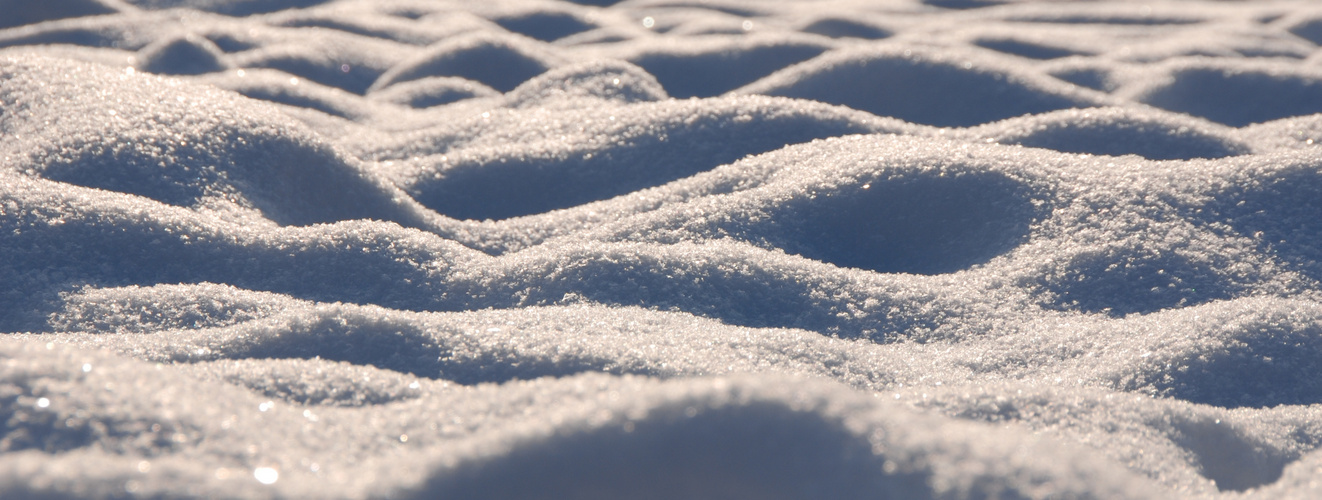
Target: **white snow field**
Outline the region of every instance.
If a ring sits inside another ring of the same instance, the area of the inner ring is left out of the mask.
[[[677,0],[0,0],[0,333],[0,498],[585,499],[1322,499],[1322,4],[1309,1]]]

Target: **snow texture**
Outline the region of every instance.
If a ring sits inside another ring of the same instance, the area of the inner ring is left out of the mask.
[[[1305,499],[1322,497],[1322,45],[1322,9],[1307,1],[1020,2],[1011,0],[581,0],[0,0],[0,333],[0,498],[506,498]]]

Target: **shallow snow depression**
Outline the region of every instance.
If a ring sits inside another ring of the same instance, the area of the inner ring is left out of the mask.
[[[1139,2],[631,0],[612,2],[389,0],[0,0],[0,332],[0,452],[0,497],[9,498],[1317,498],[1322,493],[1322,144],[1322,10],[1309,2]]]

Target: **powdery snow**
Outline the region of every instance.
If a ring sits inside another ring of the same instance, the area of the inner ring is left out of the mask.
[[[1007,0],[596,1],[296,0],[0,0],[0,333],[0,498],[78,498],[1302,498],[1322,497],[1322,113],[1322,10],[1310,2],[1019,2]]]

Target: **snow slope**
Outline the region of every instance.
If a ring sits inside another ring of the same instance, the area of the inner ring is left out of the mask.
[[[102,498],[1317,498],[1322,490],[1322,116],[1322,10],[1310,2],[1022,2],[995,0],[679,0],[571,1],[321,0],[0,0],[0,333],[0,498]]]

